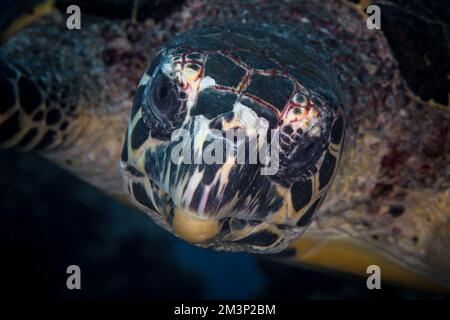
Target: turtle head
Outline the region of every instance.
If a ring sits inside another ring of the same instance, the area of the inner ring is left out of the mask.
[[[276,55],[264,49],[266,45],[258,42],[258,30],[249,29],[249,35],[232,28],[206,28],[181,34],[160,51],[140,80],[131,114],[121,161],[121,167],[129,197],[139,207],[150,214],[159,225],[190,242],[201,246],[224,250],[269,253],[279,252],[305,230],[319,206],[334,174],[341,150],[344,128],[344,123],[338,100],[324,90],[314,90],[314,86],[325,89],[327,84],[320,83],[320,74],[306,69],[309,78],[304,81],[286,69]]]

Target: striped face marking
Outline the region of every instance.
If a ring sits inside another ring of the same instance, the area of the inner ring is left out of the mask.
[[[213,28],[179,35],[160,52],[142,77],[138,87],[122,154],[121,167],[130,199],[140,208],[149,213],[159,225],[178,236],[197,245],[222,250],[274,253],[283,250],[306,229],[320,206],[338,164],[345,126],[339,103],[324,97],[312,88],[307,88],[267,53],[264,46],[248,41],[247,47],[231,50],[235,46],[243,44],[239,30]],[[272,129],[279,131],[279,150],[280,170],[273,176],[261,175],[261,163],[238,163],[236,150],[247,145],[249,140],[235,140],[224,134],[229,130],[243,129],[249,139]],[[231,145],[233,152],[224,156],[216,151]],[[209,157],[219,161],[203,161],[202,155],[209,152]],[[177,163],[171,156],[180,153]],[[186,149],[192,161],[186,161]]]

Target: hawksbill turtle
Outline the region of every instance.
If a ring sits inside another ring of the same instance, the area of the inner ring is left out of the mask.
[[[418,286],[450,285],[450,207],[448,167],[450,151],[447,102],[427,101],[427,84],[407,82],[401,69],[382,30],[368,30],[363,9],[368,5],[342,1],[260,1],[188,0],[159,20],[121,19],[94,9],[95,5],[82,6],[82,29],[66,30],[65,1],[45,2],[28,18],[16,19],[3,34],[4,42],[0,49],[0,146],[6,148],[37,152],[112,196],[130,202],[150,215],[159,225],[178,236],[198,245],[223,250],[268,254],[272,257],[364,275],[368,265],[379,265],[387,279]],[[279,142],[279,169],[274,175],[260,175],[260,164],[224,163],[174,163],[170,156],[181,128],[191,134],[192,140],[184,145],[193,155],[206,148],[213,136],[224,145],[231,143],[220,132],[237,129],[275,129]],[[426,55],[421,67],[431,64]],[[386,10],[399,8],[384,3]]]

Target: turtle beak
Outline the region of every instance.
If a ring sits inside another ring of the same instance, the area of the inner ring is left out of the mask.
[[[189,211],[178,208],[175,208],[172,228],[175,234],[187,241],[191,243],[198,244],[208,243],[207,242],[212,239],[220,233],[221,225],[220,221],[217,219],[200,219],[196,214]]]
[[[169,142],[151,138],[150,132],[136,132],[136,125],[140,120],[134,119],[130,125],[130,132],[128,136],[131,141],[128,145],[132,144],[134,134],[149,137],[137,150],[129,149],[129,159],[123,166],[128,192],[132,200],[142,209],[149,213],[157,223],[190,243],[206,246],[213,246],[218,243],[232,242],[238,238],[242,238],[255,230],[255,226],[263,221],[268,214],[275,212],[283,205],[283,199],[279,194],[268,176],[261,174],[262,165],[258,163],[251,163],[246,159],[238,162],[237,155],[227,156],[227,145],[237,150],[248,145],[248,137],[238,138],[235,146],[231,145],[223,130],[224,127],[238,124],[236,117],[224,116],[210,120],[201,115],[192,118],[185,128],[174,131]],[[239,225],[240,232],[230,233],[230,225],[233,220],[234,226]],[[244,227],[252,223],[253,227]],[[221,125],[217,126],[218,121]]]
[[[263,164],[249,161],[250,150],[244,151],[245,157],[240,161],[238,151],[249,146],[249,138],[244,132],[242,136],[237,132],[236,142],[225,134],[229,132],[234,133],[236,129],[253,129],[259,125],[259,117],[244,106],[229,105],[230,112],[207,118],[204,114],[191,115],[167,136],[161,125],[165,123],[164,112],[177,103],[172,99],[178,98],[178,93],[169,94],[174,87],[168,79],[159,79],[160,85],[153,78],[159,76],[152,74],[152,81],[143,82],[139,87],[132,113],[122,155],[121,168],[129,198],[141,209],[146,212],[162,227],[191,243],[209,247],[221,246],[243,238],[261,229],[260,225],[268,226],[264,221],[270,213],[275,213],[284,205],[283,197],[279,195],[269,176],[262,174]],[[280,238],[272,235],[270,245]],[[264,123],[263,129],[268,129],[268,124]],[[171,119],[178,119],[170,112]]]

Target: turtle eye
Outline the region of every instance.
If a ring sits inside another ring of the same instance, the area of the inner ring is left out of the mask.
[[[169,115],[174,112],[179,104],[180,104],[178,91],[176,86],[173,81],[160,72],[154,81],[154,85],[151,94],[151,98],[152,106],[159,110],[163,114]]]
[[[142,107],[142,115],[145,126],[152,131],[152,136],[157,137],[161,139],[170,137],[171,132],[179,126],[182,122],[186,113],[183,107],[185,103],[176,82],[160,71],[153,78],[150,85],[145,87],[141,93],[141,96],[138,95],[138,102]]]

